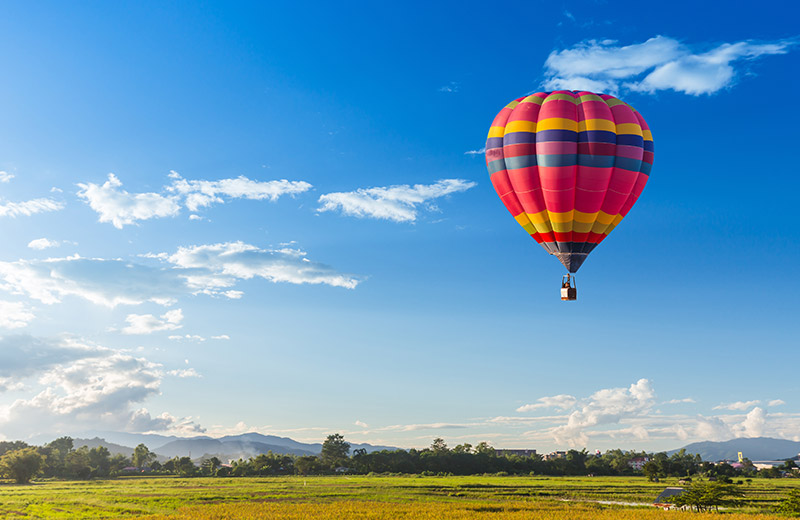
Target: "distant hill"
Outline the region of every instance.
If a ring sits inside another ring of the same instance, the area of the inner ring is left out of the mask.
[[[722,442],[703,441],[689,444],[684,447],[687,453],[698,453],[704,461],[738,460],[738,452],[742,452],[744,456],[753,461],[766,460],[783,460],[797,457],[800,452],[800,442],[783,439],[759,437],[755,438],[738,438]],[[666,453],[670,455],[680,450],[672,450]]]
[[[215,456],[223,460],[253,457],[271,451],[276,454],[297,455],[318,455],[321,451],[322,443],[302,443],[287,437],[260,434],[255,432],[216,438],[208,436],[199,436],[188,438],[147,434],[139,434],[123,432],[90,432],[74,438],[74,447],[88,446],[90,449],[100,445],[104,446],[113,454],[120,453],[130,457],[134,447],[139,444],[145,444],[150,450],[158,455],[160,461],[177,456],[191,456],[194,460],[206,456]],[[368,452],[399,449],[393,447],[351,443],[351,450],[364,449]],[[40,444],[46,444],[57,436],[44,436],[36,441]]]
[[[110,454],[113,455],[121,454],[127,457],[132,456],[134,449],[130,447],[120,445],[108,442],[101,438],[95,437],[96,438],[89,439],[73,438],[73,445],[75,449],[85,446],[90,449],[97,448],[98,446],[102,446],[109,450]]]
[[[226,436],[216,439],[208,437],[183,438],[171,441],[161,446],[154,446],[151,450],[161,455],[170,457],[190,455],[194,458],[204,455],[214,455],[222,459],[231,459],[246,458],[266,453],[270,451],[277,454],[298,455],[318,455],[321,451],[322,443],[302,443],[286,437],[281,437],[256,433],[248,433],[234,436]],[[351,443],[351,451],[364,448],[368,452],[398,449],[393,447]]]

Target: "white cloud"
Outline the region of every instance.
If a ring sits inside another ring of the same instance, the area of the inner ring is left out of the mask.
[[[29,216],[40,213],[47,212],[57,211],[64,208],[65,203],[46,198],[40,198],[21,202],[9,202],[4,204],[0,204],[0,217],[10,217],[14,218],[18,216]]]
[[[0,170],[0,183],[9,183],[11,179],[12,179],[16,176],[15,175],[5,171]]]
[[[111,222],[116,228],[121,229],[126,225],[134,224],[138,221],[177,215],[180,210],[180,206],[174,196],[166,196],[156,193],[140,193],[132,194],[121,188],[122,183],[113,173],[109,173],[107,181],[101,185],[90,183],[79,183],[78,196],[86,200],[92,209],[99,214],[99,222]]]
[[[157,331],[176,330],[182,327],[181,323],[183,316],[181,309],[175,309],[166,312],[159,318],[151,314],[137,315],[139,314],[129,314],[126,318],[128,326],[122,329],[122,333],[132,335],[150,334]]]
[[[170,176],[173,180],[172,185],[167,188],[170,192],[178,193],[184,197],[184,204],[191,211],[195,212],[200,208],[209,206],[214,203],[224,203],[223,196],[234,199],[239,198],[254,200],[267,200],[274,201],[282,195],[294,195],[305,192],[312,188],[312,184],[302,181],[275,180],[269,181],[255,181],[242,176],[214,181],[198,180],[187,180],[181,177],[178,173],[173,171]]]
[[[439,92],[450,93],[456,93],[460,90],[460,86],[458,82],[451,82],[439,88]]]
[[[168,340],[179,341],[184,341],[184,340],[188,341],[203,342],[207,339],[198,335],[193,335],[187,334],[185,335],[172,335],[168,336]]]
[[[453,193],[462,192],[474,187],[476,183],[460,179],[444,179],[429,185],[399,185],[387,187],[379,187],[359,189],[353,192],[337,192],[325,194],[320,197],[318,202],[323,205],[317,211],[322,212],[340,210],[344,215],[391,220],[397,222],[412,222],[416,220],[418,206],[433,200]]]
[[[226,199],[275,200],[283,195],[293,195],[307,191],[313,187],[308,183],[301,181],[276,180],[270,181],[255,181],[243,176],[213,181],[184,179],[174,170],[169,176],[172,180],[171,184],[163,187],[162,192],[130,193],[122,188],[122,182],[112,173],[108,174],[108,180],[102,185],[91,183],[79,183],[78,196],[84,199],[99,216],[99,222],[111,222],[116,228],[121,229],[126,225],[132,225],[142,220],[174,216],[178,215],[184,206],[192,212],[215,203],[223,203]],[[188,217],[193,220],[203,220],[201,216],[192,214]]]
[[[28,306],[20,302],[12,302],[0,300],[0,328],[13,329],[22,328],[28,325],[35,317],[35,316]]]
[[[356,420],[354,424],[357,426],[364,428],[368,428],[368,424],[363,422],[359,420]]]
[[[258,277],[274,282],[283,282],[295,284],[322,284],[353,289],[361,282],[357,277],[336,272],[328,266],[309,260],[305,251],[285,247],[280,249],[262,249],[239,241],[198,246],[180,247],[176,253],[162,258],[177,267],[187,270],[187,283],[202,292],[215,293],[220,289],[232,286],[236,280],[245,280]]]
[[[674,399],[667,401],[666,400],[666,404],[676,404],[691,403],[695,403],[696,401],[692,398],[685,398],[681,399]]]
[[[159,393],[162,376],[160,365],[124,352],[72,339],[52,339],[27,336],[0,337],[0,385],[21,387],[21,383],[27,381],[39,387],[34,395],[0,407],[0,431],[12,438],[24,438],[33,433],[64,433],[92,429],[105,429],[135,431],[201,431],[197,425],[186,419],[179,419],[166,413],[153,418],[146,409],[136,408],[137,404]]]
[[[112,307],[119,305],[137,305],[148,301],[163,305],[171,303],[179,296],[191,292],[184,279],[180,278],[175,270],[151,267],[118,260],[111,260],[83,258],[76,255],[63,258],[52,258],[44,260],[21,260],[14,262],[0,262],[0,288],[15,294],[25,295],[46,304],[60,303],[67,296],[76,296],[96,304]]]
[[[486,151],[484,146],[482,148],[474,150],[470,150],[463,153],[466,155],[484,155]]]
[[[752,400],[750,401],[741,401],[725,404],[721,404],[712,408],[715,410],[738,410],[743,411],[748,409],[760,403],[760,400]]]
[[[649,380],[641,379],[627,388],[616,388],[599,390],[582,403],[579,409],[572,412],[569,416],[567,424],[557,427],[551,432],[553,437],[557,442],[567,444],[571,446],[586,446],[588,438],[584,430],[600,425],[608,425],[619,424],[623,418],[636,417],[650,410],[654,403],[655,393]]]
[[[41,250],[57,247],[60,245],[60,242],[47,239],[48,238],[41,238],[32,240],[28,243],[28,247],[32,249]]]
[[[168,263],[168,267],[147,265],[116,259],[83,258],[77,255],[39,260],[20,260],[13,262],[0,262],[0,289],[14,294],[26,296],[46,304],[55,304],[72,295],[97,304],[113,308],[119,305],[137,305],[147,302],[171,306],[182,296],[202,294],[233,299],[241,298],[243,292],[231,288],[241,281],[257,277],[277,283],[282,282],[296,284],[320,284],[353,289],[363,280],[359,277],[338,272],[327,265],[309,260],[306,252],[295,248],[263,249],[241,242],[226,243],[181,247],[175,254],[161,253],[142,256]],[[154,317],[131,315],[130,329],[157,325]]]
[[[571,89],[618,94],[621,89],[653,93],[659,90],[672,90],[692,95],[711,94],[732,85],[736,79],[735,65],[744,60],[752,60],[765,55],[784,54],[797,42],[787,40],[765,43],[746,41],[721,44],[705,52],[697,52],[691,47],[672,38],[659,35],[644,42],[620,47],[617,42],[589,40],[578,44],[571,48],[552,52],[545,62],[545,80],[542,85],[548,90]]]
[[[771,400],[768,402],[768,406],[772,407],[776,406],[780,406],[786,404],[784,403],[786,402],[781,399],[773,399],[775,400]]]
[[[750,437],[760,437],[764,435],[767,419],[767,414],[761,407],[754,407],[746,416],[743,422],[739,425],[741,436]]]
[[[539,398],[535,404],[529,404],[521,406],[515,410],[518,412],[527,412],[542,408],[554,407],[562,410],[566,410],[574,406],[576,402],[576,398],[570,395],[561,394],[555,396]]]
[[[180,378],[201,378],[202,376],[193,368],[186,369],[178,369],[172,370],[167,372],[168,375],[174,376]]]

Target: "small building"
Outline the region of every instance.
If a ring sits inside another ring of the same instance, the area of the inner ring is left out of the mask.
[[[556,451],[543,456],[544,460],[548,461],[549,460],[562,459],[566,458],[567,452],[565,451]]]
[[[677,496],[685,492],[685,489],[680,487],[667,487],[660,493],[652,505],[659,507],[668,508],[675,506],[667,500],[672,497]]]
[[[525,457],[529,457],[533,456],[537,453],[535,449],[496,449],[495,452],[498,457],[514,455]]]
[[[627,465],[637,471],[641,471],[643,467],[646,463],[650,461],[650,457],[638,457],[628,461]]]

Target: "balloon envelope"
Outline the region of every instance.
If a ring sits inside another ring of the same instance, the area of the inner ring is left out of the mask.
[[[570,273],[576,272],[589,254],[627,214],[640,195],[648,179],[653,161],[653,140],[648,125],[640,114],[631,107],[613,96],[582,91],[538,92],[511,102],[496,116],[488,135],[485,156],[492,183],[504,204],[521,226],[551,254],[556,255]]]

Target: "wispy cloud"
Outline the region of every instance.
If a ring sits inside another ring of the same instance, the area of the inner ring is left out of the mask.
[[[140,221],[178,215],[184,206],[192,212],[219,202],[223,203],[226,199],[275,200],[283,195],[292,195],[309,190],[312,186],[308,183],[301,181],[278,180],[270,181],[255,181],[243,176],[212,181],[202,180],[186,180],[173,170],[169,176],[172,180],[171,184],[163,187],[161,192],[130,193],[122,188],[122,182],[112,173],[108,174],[108,180],[101,185],[90,183],[79,183],[78,196],[85,200],[94,211],[98,213],[100,222],[108,222],[120,229],[127,225],[132,225]],[[195,215],[189,217],[196,220],[203,218]]]
[[[443,86],[439,88],[439,92],[450,93],[456,93],[458,92],[460,88],[460,84],[457,82],[449,82],[448,84]]]
[[[167,312],[159,317],[149,314],[129,314],[126,318],[128,326],[122,329],[122,334],[135,335],[139,335],[150,334],[154,332],[170,330],[176,330],[182,327],[181,323],[183,316],[181,309],[174,309]]]
[[[712,409],[716,410],[736,410],[743,411],[753,407],[760,404],[760,400],[753,400],[749,401],[739,401],[731,403],[717,405]]]
[[[786,402],[781,399],[773,399],[775,400],[771,400],[768,402],[768,406],[772,407],[776,406],[780,406],[786,404],[784,403]]]
[[[691,398],[684,398],[682,399],[673,399],[665,402],[665,404],[677,404],[692,403],[696,403],[695,399]]]
[[[201,378],[202,376],[193,368],[189,368],[187,369],[177,369],[168,371],[167,374],[173,376],[180,378]]]
[[[27,201],[0,203],[0,217],[10,217],[14,218],[20,216],[29,216],[40,213],[58,211],[64,208],[64,203],[62,202],[47,198],[38,198]]]
[[[267,200],[274,201],[284,195],[294,195],[305,192],[312,188],[312,184],[302,181],[275,180],[269,181],[255,181],[242,176],[214,181],[200,180],[186,180],[173,170],[170,175],[173,180],[172,186],[167,187],[169,191],[180,194],[184,197],[184,204],[191,211],[196,211],[200,208],[209,206],[214,203],[224,203],[223,197],[234,199],[241,198],[253,200]]]
[[[470,150],[463,153],[466,155],[484,155],[486,151],[484,146],[482,148],[474,150]]]
[[[306,252],[296,248],[264,249],[239,241],[196,246],[181,247],[173,255],[155,255],[159,258],[177,267],[185,270],[187,283],[201,292],[218,293],[224,289],[233,286],[236,280],[246,280],[258,277],[273,282],[282,282],[296,284],[322,284],[353,289],[361,282],[360,278],[353,275],[340,273],[328,266],[308,259]]]
[[[320,284],[353,289],[362,281],[362,277],[338,272],[331,267],[309,259],[306,252],[296,248],[264,249],[241,242],[225,243],[181,247],[174,254],[164,253],[142,255],[170,265],[157,266],[116,259],[83,258],[77,255],[39,260],[20,260],[13,262],[0,262],[0,289],[18,295],[23,295],[46,304],[60,303],[66,297],[75,296],[96,304],[113,308],[119,305],[137,305],[147,302],[171,306],[182,296],[202,294],[233,299],[240,298],[243,293],[233,287],[241,281],[257,277],[276,283],[307,284]],[[148,322],[154,325],[157,319],[148,315],[133,315],[130,331]]]
[[[724,43],[701,50],[672,38],[659,35],[644,42],[623,46],[612,40],[587,40],[567,49],[551,52],[545,63],[545,79],[542,85],[549,90],[569,89],[602,92],[617,94],[622,90],[627,90],[654,93],[660,90],[672,90],[691,95],[711,94],[733,85],[737,77],[735,67],[740,67],[743,63],[763,56],[787,53],[797,42],[793,40],[782,40],[771,42],[742,41],[733,43]]]
[[[360,427],[363,428],[368,428],[368,424],[363,422],[359,420],[356,420],[354,423],[355,425]]]
[[[25,327],[36,317],[29,307],[25,304],[21,302],[12,302],[0,300],[0,328],[11,329],[16,329]]]
[[[364,188],[351,192],[335,192],[322,195],[318,201],[323,205],[317,210],[320,212],[340,210],[342,214],[357,217],[365,217],[389,220],[397,222],[412,222],[416,220],[419,206],[423,204],[428,204],[428,209],[436,209],[430,205],[430,201],[451,194],[465,191],[475,186],[476,183],[461,179],[444,179],[429,185],[400,185],[385,187]]]
[[[83,258],[76,255],[62,258],[51,258],[43,260],[20,260],[13,262],[0,262],[0,288],[14,294],[25,295],[46,304],[60,303],[65,297],[75,296],[96,304],[114,308],[118,305],[137,305],[148,301],[163,305],[173,303],[179,296],[192,293],[185,280],[174,270],[143,265],[116,259],[109,260],[93,258]]]
[[[0,183],[9,183],[11,179],[12,179],[16,176],[15,175],[10,173],[9,172],[0,170]]]
[[[539,398],[535,404],[526,404],[516,409],[517,412],[526,412],[544,408],[549,408],[551,407],[566,410],[574,406],[577,400],[574,396],[562,394],[557,396]]]

